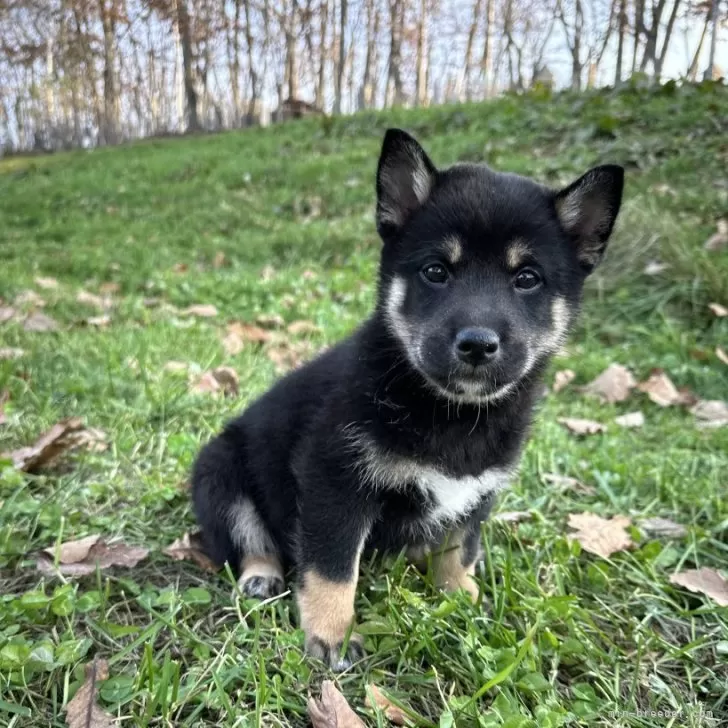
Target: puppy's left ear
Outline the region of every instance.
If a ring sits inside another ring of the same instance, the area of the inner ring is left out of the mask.
[[[400,129],[388,129],[385,135],[379,161],[376,182],[377,199],[376,218],[377,228],[381,237],[385,239],[398,232],[417,209],[426,202],[435,183],[436,168],[418,142],[410,135]]]
[[[555,195],[554,202],[557,214],[563,228],[571,237],[576,249],[578,259],[582,267],[587,274],[591,273],[601,260],[620,208],[624,181],[624,169],[616,165],[606,165],[593,168],[573,183]]]

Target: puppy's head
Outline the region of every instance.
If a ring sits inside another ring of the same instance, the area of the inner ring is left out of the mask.
[[[413,137],[399,130],[388,130],[384,140],[377,175],[377,228],[383,240],[379,305],[386,323],[410,362],[439,394],[458,401],[475,402],[497,401],[517,389],[520,382],[541,369],[562,344],[578,307],[583,282],[602,258],[620,206],[623,184],[623,168],[616,166],[596,167],[564,189],[556,192],[524,177],[496,172],[483,165],[458,165],[439,171]]]

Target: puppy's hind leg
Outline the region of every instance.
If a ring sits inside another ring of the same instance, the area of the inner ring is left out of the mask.
[[[278,550],[253,502],[246,496],[234,503],[229,512],[229,518],[232,539],[242,554],[238,584],[242,592],[247,596],[266,599],[285,592],[284,574]]]

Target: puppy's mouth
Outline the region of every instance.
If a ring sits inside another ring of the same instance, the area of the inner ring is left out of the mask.
[[[508,378],[499,366],[493,365],[474,367],[456,366],[450,369],[447,376],[433,374],[423,362],[418,362],[417,368],[433,389],[441,396],[460,403],[483,404],[492,403],[503,400],[516,391],[519,381]]]

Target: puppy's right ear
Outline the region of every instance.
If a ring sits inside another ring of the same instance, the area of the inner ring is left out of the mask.
[[[385,134],[377,172],[376,186],[377,196],[376,221],[379,234],[385,240],[398,232],[405,224],[414,211],[426,202],[434,185],[437,171],[430,159],[416,140],[404,131],[397,129],[389,129]]]

